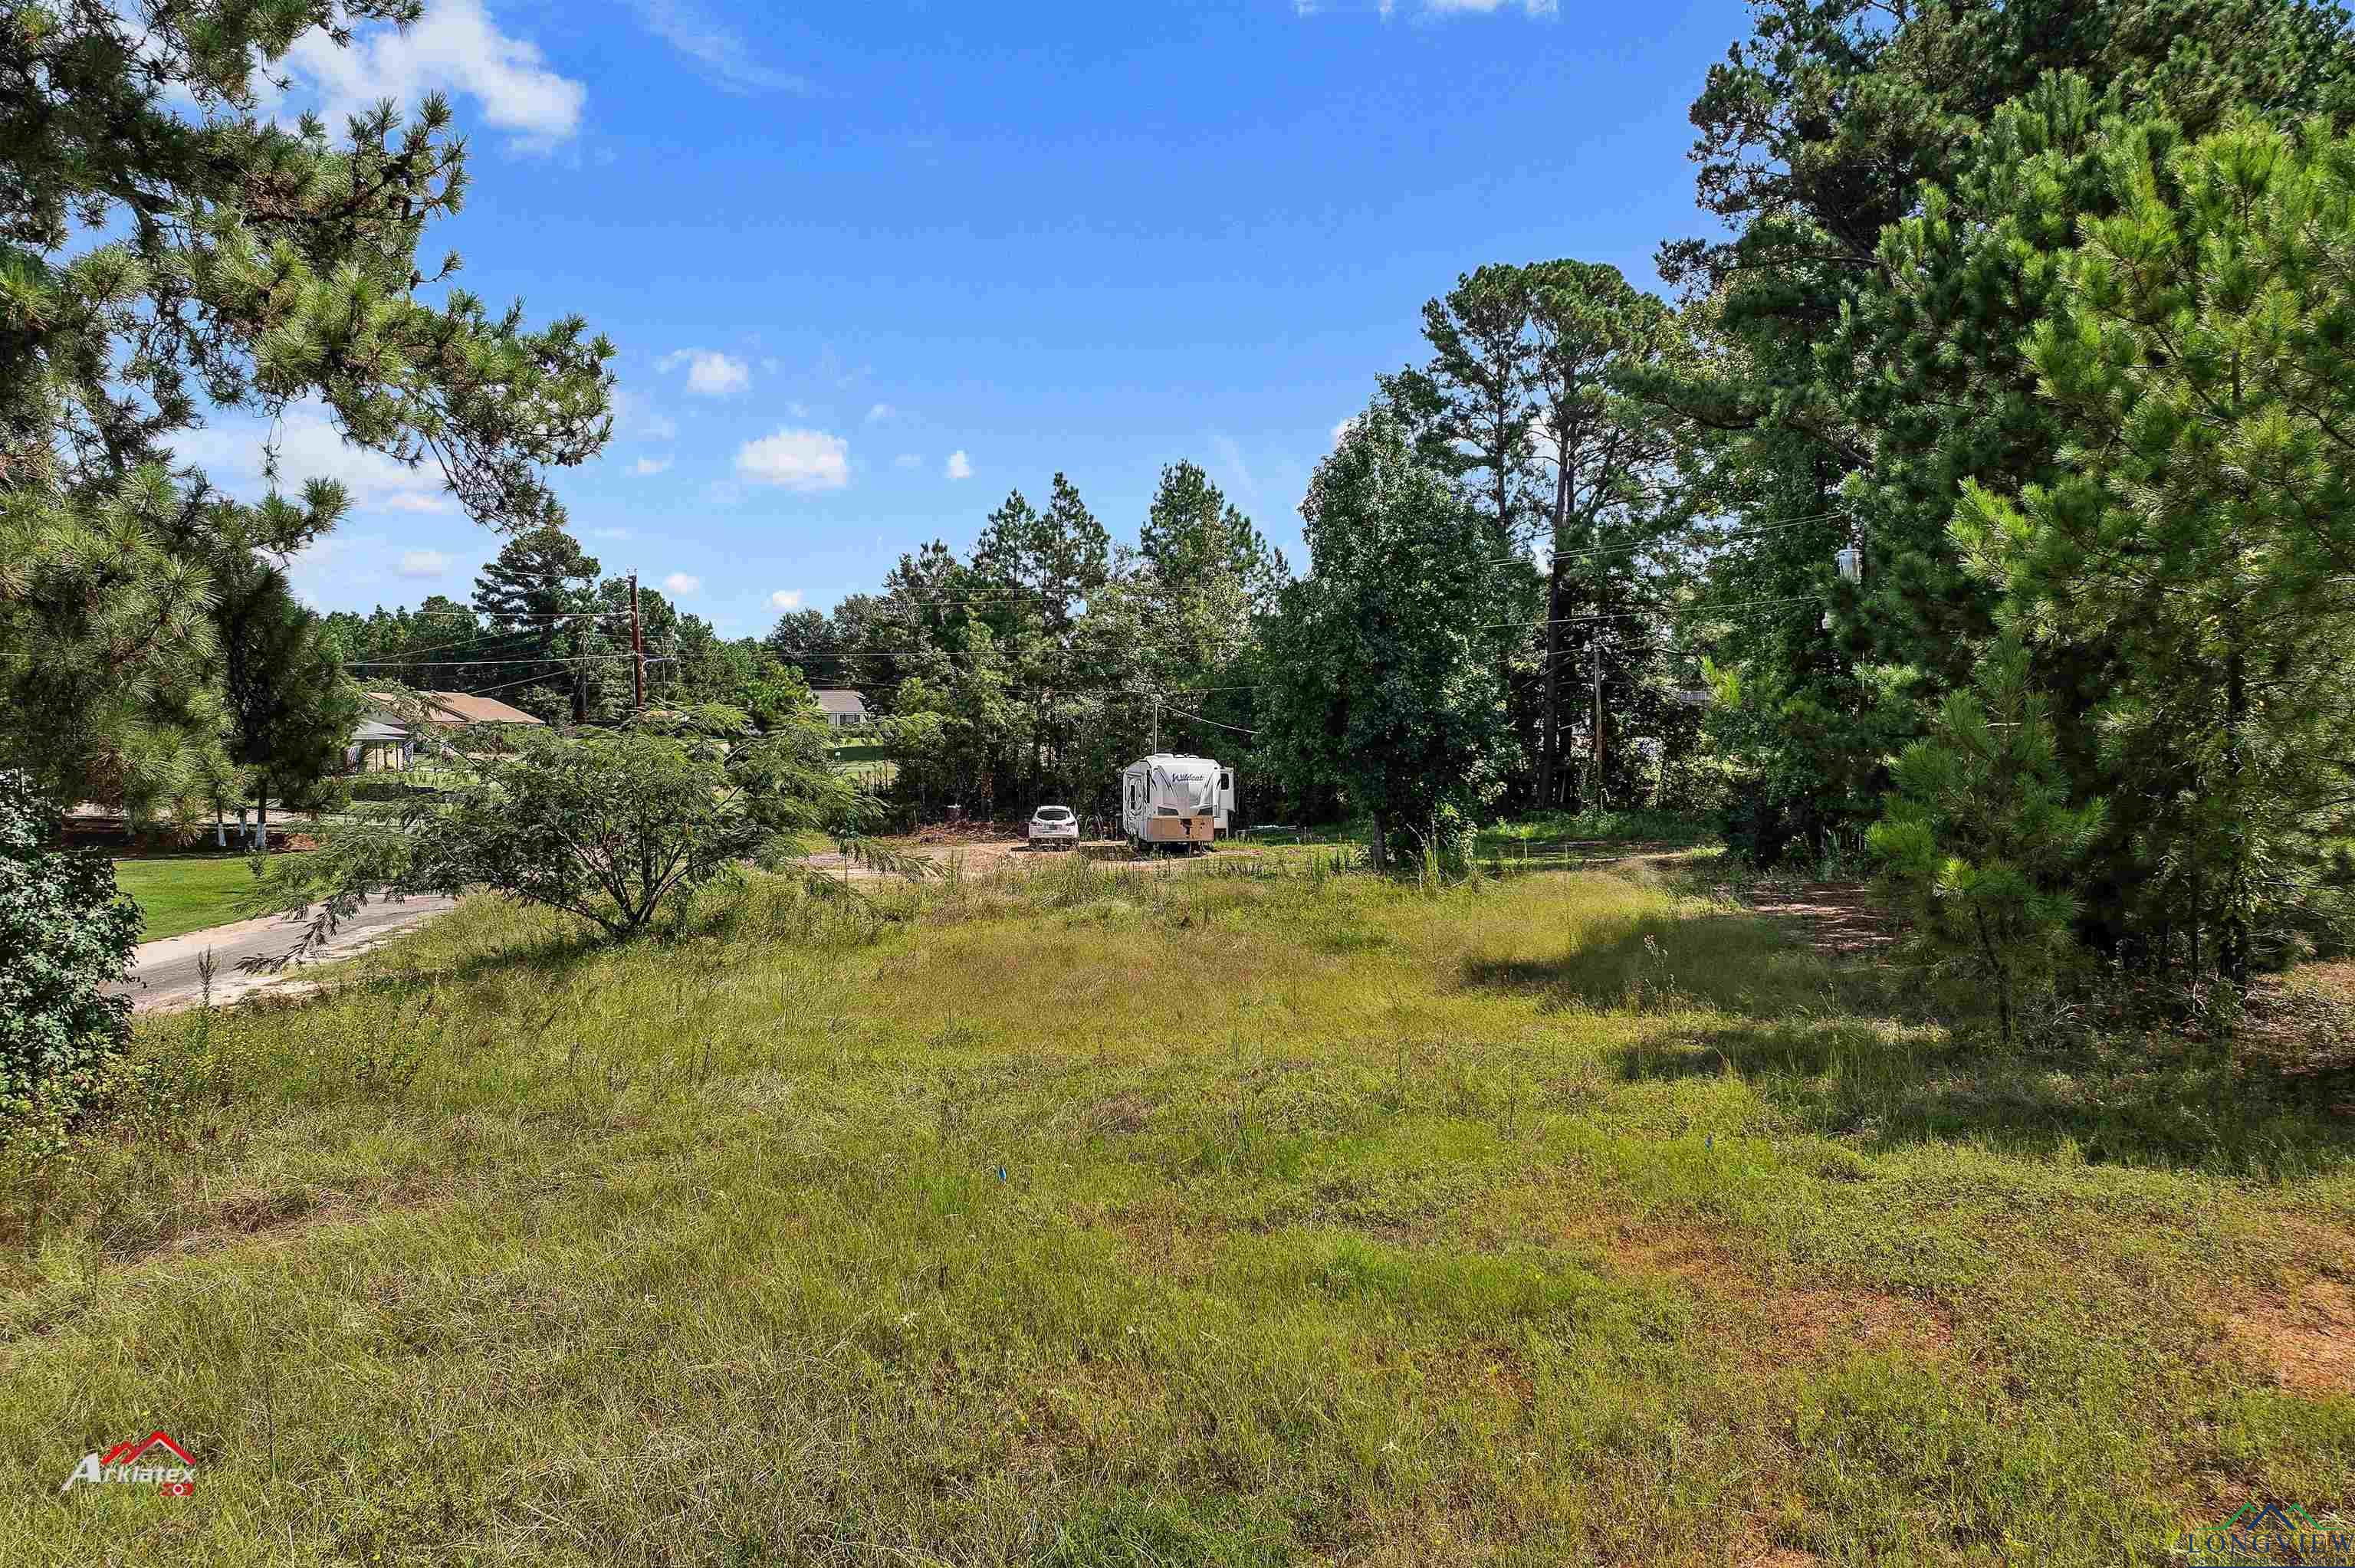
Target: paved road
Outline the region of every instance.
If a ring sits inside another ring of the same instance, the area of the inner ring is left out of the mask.
[[[130,980],[109,988],[113,993],[133,995],[134,1012],[172,1011],[200,1004],[203,994],[199,960],[209,949],[216,966],[211,996],[218,1004],[260,989],[279,985],[300,974],[297,965],[276,976],[242,974],[236,968],[242,959],[282,953],[299,938],[302,927],[273,916],[192,932],[137,948]],[[414,896],[397,904],[370,903],[342,927],[314,962],[346,959],[453,908],[454,899]]]

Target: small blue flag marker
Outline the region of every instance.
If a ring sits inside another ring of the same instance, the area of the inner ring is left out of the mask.
[[[996,1168],[996,1176],[1002,1182],[1007,1179],[1007,1173],[1006,1168],[1002,1165]]]

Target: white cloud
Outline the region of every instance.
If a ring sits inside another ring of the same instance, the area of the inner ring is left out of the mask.
[[[815,429],[783,428],[767,437],[745,443],[736,454],[735,471],[746,480],[803,493],[813,493],[843,489],[850,481],[847,442],[840,438]]]
[[[593,539],[603,541],[618,541],[629,539],[632,535],[631,531],[624,527],[605,527],[591,530],[590,536]]]
[[[787,403],[787,411],[793,417],[798,418],[806,418],[810,417],[810,408],[806,403],[799,400],[792,400]]]
[[[659,458],[641,457],[632,466],[629,471],[634,476],[644,477],[660,474],[671,467],[674,460],[671,455],[666,454]]]
[[[1248,497],[1256,497],[1258,487],[1239,447],[1232,438],[1222,432],[1213,431],[1209,439],[1214,453],[1239,490]]]
[[[586,97],[586,87],[549,69],[536,44],[501,33],[480,0],[436,0],[408,30],[375,26],[361,32],[346,48],[315,29],[298,37],[286,57],[290,76],[314,90],[330,122],[365,111],[380,98],[391,97],[411,111],[432,90],[462,93],[476,100],[487,124],[511,133],[518,148],[543,152],[577,132]]]
[[[687,597],[698,593],[702,585],[699,578],[687,573],[672,573],[665,578],[663,585],[666,591],[674,597]]]
[[[268,489],[263,471],[265,442],[274,440],[278,454],[280,491],[293,495],[311,478],[333,479],[343,483],[356,510],[442,514],[457,511],[455,503],[446,493],[439,469],[430,464],[413,469],[379,452],[346,444],[323,404],[309,400],[291,406],[277,422],[229,418],[208,428],[180,431],[172,440],[179,460],[198,465],[215,483],[234,495],[255,499]]]
[[[946,461],[944,471],[949,480],[962,480],[970,478],[974,471],[966,452],[961,449],[950,454]]]
[[[675,420],[655,408],[637,395],[617,386],[613,394],[612,404],[614,432],[619,437],[642,439],[651,441],[667,441],[677,438],[677,429]]]
[[[411,578],[433,578],[444,575],[453,564],[452,557],[439,551],[427,549],[404,551],[400,556],[397,570],[401,577]]]
[[[785,611],[796,610],[802,607],[805,596],[803,590],[776,590],[770,595],[770,602],[773,608]]]
[[[884,402],[877,402],[871,406],[866,416],[866,420],[870,423],[884,421],[896,417],[899,411],[892,406]]]
[[[923,459],[921,454],[911,452],[899,454],[894,460],[894,467],[902,470],[913,470],[922,466]]]
[[[677,350],[657,360],[657,368],[667,373],[683,364],[688,366],[687,391],[709,397],[722,397],[744,390],[749,386],[750,371],[745,362],[720,352],[698,348]]]
[[[1356,429],[1358,422],[1358,416],[1350,416],[1338,421],[1331,428],[1330,436],[1331,445],[1336,448]]]
[[[743,37],[682,0],[640,0],[639,8],[648,28],[701,68],[704,75],[722,90],[743,94],[781,91],[804,96],[814,90],[812,83],[804,77],[759,63]]]

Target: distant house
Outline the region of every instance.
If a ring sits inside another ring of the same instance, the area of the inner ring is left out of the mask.
[[[862,695],[853,689],[817,689],[813,693],[830,727],[838,731],[864,728],[869,716]]]
[[[366,695],[378,706],[355,727],[346,748],[346,767],[354,771],[402,771],[413,764],[418,738],[406,719],[393,711],[391,694],[372,691]],[[429,724],[440,730],[476,725],[545,727],[542,720],[497,699],[471,694],[425,691],[414,694],[425,709]]]

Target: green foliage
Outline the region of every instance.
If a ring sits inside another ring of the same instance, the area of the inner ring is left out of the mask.
[[[1331,794],[1348,810],[1369,818],[1375,862],[1387,864],[1405,842],[1445,862],[1462,858],[1472,823],[1497,796],[1511,748],[1503,686],[1477,626],[1466,626],[1462,606],[1481,601],[1496,569],[1480,530],[1467,525],[1466,506],[1444,476],[1418,462],[1403,425],[1378,407],[1358,420],[1317,471],[1303,510],[1312,572],[1285,590],[1267,659],[1263,759],[1299,795]]]
[[[794,720],[809,718],[816,713],[815,697],[800,671],[764,651],[752,663],[731,694],[734,704],[744,710],[755,726],[764,730],[777,727]]]
[[[586,655],[592,627],[579,616],[590,609],[600,567],[563,528],[537,528],[508,539],[478,576],[472,602],[486,631],[498,635],[494,656],[504,661],[539,659],[550,661],[543,678],[519,691],[511,690],[506,699],[546,718],[568,715],[577,724],[588,718]],[[509,664],[496,673],[495,683],[513,686],[542,673]],[[556,662],[560,646],[574,656],[570,666]]]
[[[1994,986],[2003,1038],[2009,1044],[2022,994],[2048,980],[2079,906],[2070,883],[2105,816],[2103,803],[2072,804],[2068,775],[2058,762],[2048,705],[2033,689],[2028,650],[2009,641],[1983,658],[1973,687],[1951,692],[1939,705],[1928,736],[1909,746],[1896,762],[1886,817],[1870,830],[1870,841],[1921,936],[1935,948],[1960,958]]]
[[[102,987],[123,976],[141,930],[137,904],[118,890],[110,861],[96,852],[69,852],[59,846],[57,814],[23,774],[0,773],[0,952],[7,956],[0,965],[0,1131],[22,1117],[67,1117],[101,1087],[102,1068],[130,1036],[130,1001],[104,994]]]
[[[193,810],[226,786],[220,652],[204,611],[220,585],[258,556],[284,556],[328,531],[346,506],[341,487],[323,481],[250,506],[223,502],[195,472],[173,470],[172,437],[218,410],[268,417],[315,397],[348,442],[405,464],[435,463],[458,503],[485,525],[524,529],[562,520],[539,471],[591,457],[606,439],[611,346],[570,318],[536,332],[457,287],[429,305],[419,291],[448,279],[459,262],[420,263],[425,227],[462,204],[465,155],[446,101],[432,95],[405,126],[389,103],[355,119],[338,142],[313,117],[289,129],[263,111],[257,90],[297,37],[316,28],[340,46],[358,24],[413,20],[411,0],[161,0],[130,8],[33,0],[0,13],[0,696],[10,711],[0,761],[26,768],[52,798],[119,803],[140,814]]]
[[[315,805],[329,795],[328,781],[343,768],[347,741],[364,709],[360,692],[346,676],[319,617],[295,600],[282,568],[249,557],[220,575],[214,613],[223,654],[223,687],[231,723],[229,756],[252,775],[254,797],[265,802],[272,796]]]
[[[2069,436],[2059,410],[2039,397],[2024,340],[2055,299],[2059,255],[2110,200],[2094,149],[2105,116],[2169,117],[2197,133],[2243,102],[2282,119],[2355,106],[2355,54],[2338,7],[2288,0],[2051,0],[1888,9],[1859,0],[1763,0],[1753,36],[1715,69],[1693,109],[1701,202],[1733,230],[1723,243],[1680,242],[1663,250],[1664,272],[1686,289],[1699,354],[1655,381],[1650,394],[1689,423],[1696,511],[1741,519],[1750,535],[1710,547],[1697,614],[1724,614],[1701,650],[1742,678],[1753,710],[1712,715],[1712,732],[1752,781],[1746,802],[1801,837],[1838,833],[1872,809],[1879,764],[1919,723],[1912,694],[1958,686],[1996,625],[1997,591],[1967,568],[1946,528],[1958,486],[1974,480],[2001,491],[2053,481]],[[2045,646],[2037,667],[2051,686],[2063,758],[2083,791],[2097,784],[2086,712],[2109,684],[2098,648]],[[1862,584],[1838,581],[1832,554],[1853,539],[1867,556]],[[1829,781],[1817,800],[1802,792],[1811,775]]]
[[[437,764],[443,789],[359,812],[355,821],[330,829],[320,851],[272,863],[261,898],[274,908],[316,913],[306,944],[325,937],[369,898],[485,889],[590,921],[617,939],[644,932],[669,903],[746,863],[773,864],[800,855],[804,835],[818,830],[856,830],[867,804],[831,756],[823,726],[806,717],[757,736],[742,713],[715,706],[691,710],[677,720],[563,736],[537,731],[510,747],[476,747],[463,728]]]
[[[2003,589],[2008,618],[2046,645],[2100,649],[2105,687],[2090,705],[2102,789],[2131,806],[2115,844],[2133,934],[2152,948],[2180,940],[2196,969],[2211,962],[2243,988],[2254,963],[2281,960],[2346,914],[2318,893],[2330,847],[2355,814],[2355,451],[2348,435],[2355,416],[2355,143],[2318,120],[2296,133],[2243,120],[2187,145],[2169,124],[2115,124],[2101,141],[2099,167],[2109,216],[2086,220],[2080,245],[2063,258],[2061,301],[2027,345],[2045,395],[2068,432],[2062,473],[2010,499],[1973,485],[1955,519],[1955,535],[1975,567]]]

